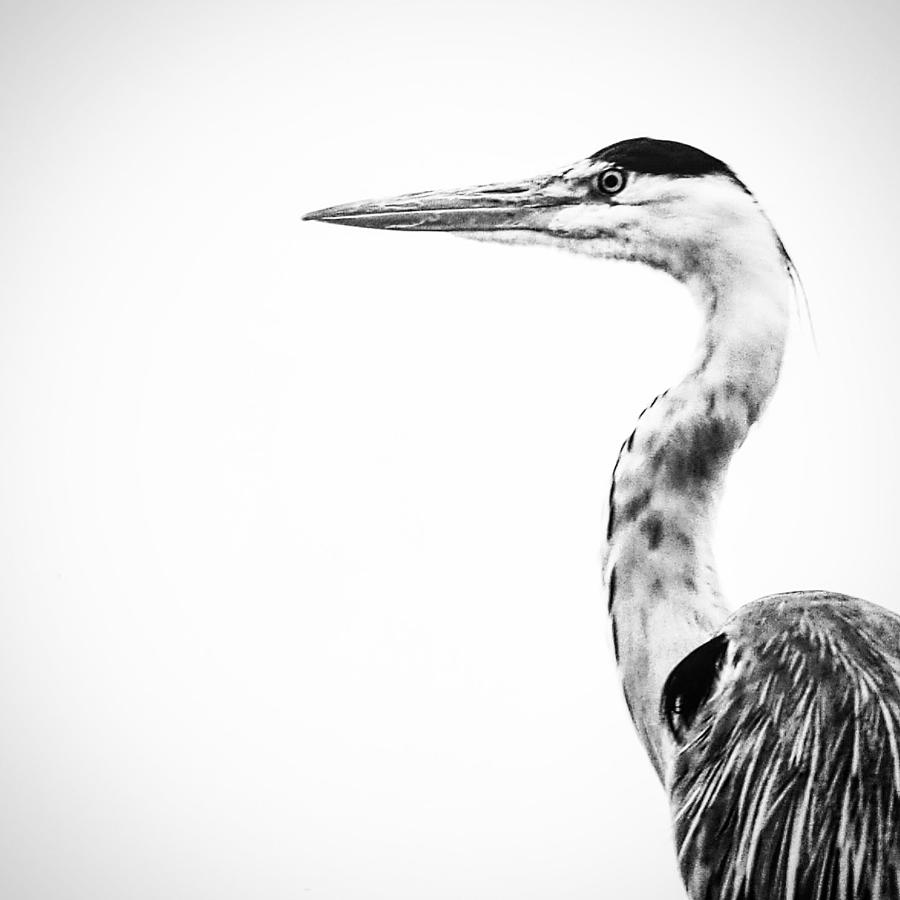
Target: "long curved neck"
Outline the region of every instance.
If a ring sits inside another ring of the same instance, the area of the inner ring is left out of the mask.
[[[780,248],[773,235],[772,252],[752,268],[733,266],[726,279],[697,274],[683,280],[706,313],[697,364],[679,384],[657,397],[641,415],[631,436],[624,443],[614,470],[610,493],[605,574],[615,651],[628,707],[641,739],[660,778],[664,780],[670,745],[660,711],[662,689],[669,672],[684,656],[715,633],[730,613],[720,589],[711,546],[714,517],[727,465],[762,412],[776,384],[784,351],[792,286]]]

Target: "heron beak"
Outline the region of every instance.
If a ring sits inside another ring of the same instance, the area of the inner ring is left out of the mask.
[[[308,213],[302,218],[351,226],[406,231],[439,231],[458,232],[512,230],[543,230],[553,209],[582,201],[571,183],[558,176],[545,176],[518,182],[491,184],[449,191],[435,191],[407,194],[380,200],[369,200],[335,206]]]

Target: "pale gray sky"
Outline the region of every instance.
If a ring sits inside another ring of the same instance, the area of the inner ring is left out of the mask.
[[[660,274],[541,250],[487,246],[434,235],[394,235],[300,223],[303,211],[357,198],[529,176],[641,133],[690,142],[728,161],[763,201],[803,275],[819,338],[818,360],[801,337],[783,392],[735,465],[720,525],[721,569],[735,604],[773,591],[826,586],[900,608],[894,587],[900,478],[897,255],[899,22],[896,4],[852,3],[362,2],[88,3],[7,4],[0,14],[0,97],[4,126],[0,215],[0,615],[0,895],[11,900],[303,898],[327,900],[637,900],[680,897],[664,797],[629,725],[609,656],[599,560],[608,476],[636,413],[688,363],[696,320],[679,288]]]

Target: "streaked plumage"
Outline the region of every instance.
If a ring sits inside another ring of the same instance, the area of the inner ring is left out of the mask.
[[[634,260],[664,270],[681,282],[703,311],[703,328],[694,364],[681,382],[652,401],[622,446],[610,484],[605,572],[612,639],[627,704],[641,741],[670,796],[679,864],[691,900],[900,900],[900,618],[865,601],[823,592],[783,594],[755,601],[732,615],[719,586],[712,549],[715,512],[730,460],[763,412],[779,378],[797,276],[783,243],[745,184],[721,161],[683,143],[640,138],[611,145],[565,169],[522,181],[446,192],[427,192],[322,209],[306,217],[362,227],[418,231],[449,231],[509,243],[542,243],[603,258]]]
[[[680,675],[692,666],[689,658],[673,671],[664,694],[665,710],[675,730],[683,730],[668,779],[680,868],[692,898],[716,900],[781,897],[821,900],[840,897],[893,898],[900,896],[900,669],[897,656],[900,618],[873,604],[833,593],[813,592],[775,595],[744,606],[710,643],[714,652],[696,651],[702,662],[679,687]],[[679,696],[708,693],[708,699],[684,714],[678,712]]]

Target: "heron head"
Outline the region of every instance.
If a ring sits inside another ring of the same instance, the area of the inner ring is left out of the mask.
[[[599,257],[637,261],[662,269],[684,281],[700,276],[710,281],[727,277],[749,262],[784,264],[784,248],[752,194],[725,163],[687,144],[644,137],[618,142],[561,170],[515,182],[490,184],[448,191],[429,191],[335,206],[307,214],[304,218],[354,226],[399,231],[447,231],[499,242],[548,244]]]

